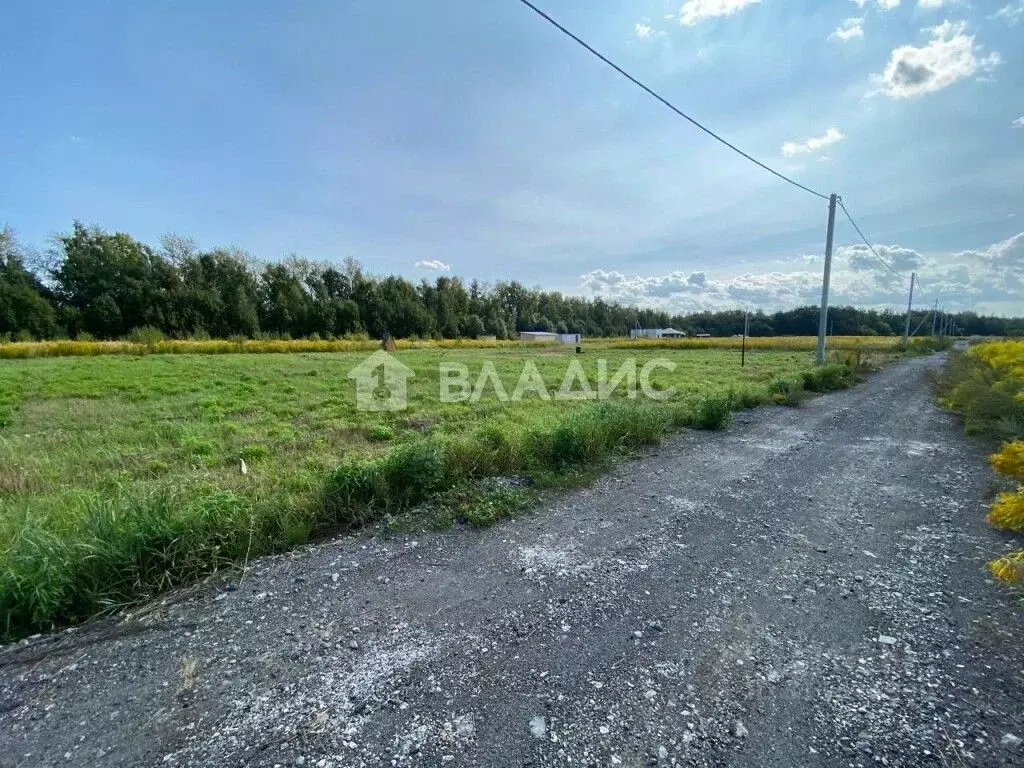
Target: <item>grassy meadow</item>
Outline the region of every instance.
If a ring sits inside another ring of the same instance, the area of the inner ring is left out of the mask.
[[[77,621],[202,576],[219,567],[301,543],[322,529],[352,526],[426,502],[439,525],[458,520],[487,525],[524,503],[531,493],[481,479],[499,476],[526,477],[535,485],[568,482],[591,471],[610,455],[658,441],[667,432],[684,427],[716,428],[727,422],[733,410],[773,401],[795,403],[806,390],[825,391],[848,385],[851,370],[841,363],[814,369],[810,352],[752,345],[743,368],[736,348],[693,348],[590,343],[579,357],[571,347],[453,344],[398,349],[396,357],[411,368],[408,410],[391,413],[360,412],[348,372],[366,357],[365,351],[276,354],[130,354],[10,359],[0,362],[0,635],[15,636]],[[485,360],[492,362],[507,392],[514,390],[525,359],[533,362],[551,393],[557,389],[569,364],[578,360],[595,388],[599,358],[613,371],[629,360],[669,359],[676,370],[657,369],[651,378],[655,391],[676,390],[666,402],[627,399],[621,389],[607,402],[528,399],[501,403],[489,386],[478,402],[439,403],[439,362],[463,363],[474,382]]]

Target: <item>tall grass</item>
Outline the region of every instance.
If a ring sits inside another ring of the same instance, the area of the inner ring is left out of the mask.
[[[380,341],[364,338],[327,340],[301,339],[297,340],[275,339],[185,340],[163,339],[146,329],[138,329],[128,341],[85,341],[73,340],[0,343],[0,359],[26,359],[52,357],[91,357],[103,355],[188,354],[214,355],[229,354],[271,354],[348,352],[371,351],[381,348]],[[527,342],[461,339],[457,340],[396,340],[396,349],[474,349],[522,346]],[[533,342],[528,344],[532,348],[545,345]]]
[[[187,354],[217,355],[224,354],[270,354],[347,352],[370,351],[380,348],[380,341],[364,337],[328,340],[306,339],[165,339],[158,329],[142,328],[133,332],[126,341],[68,340],[0,343],[0,359],[26,359],[50,357],[90,357],[102,355]],[[585,339],[583,343],[586,349],[634,349],[640,351],[658,349],[740,349],[743,339],[731,337],[710,338],[650,339],[603,338]],[[403,339],[395,341],[396,349],[485,349],[489,348],[563,346],[558,343],[509,341],[488,339],[428,340]],[[893,352],[899,348],[898,337],[832,337],[828,343],[832,350],[858,350],[866,352]],[[747,338],[747,350],[788,351],[809,351],[815,348],[817,338],[809,336]],[[914,339],[910,350],[930,351],[927,339]]]
[[[83,491],[17,507],[0,521],[0,633],[12,637],[73,623],[201,577],[227,565],[295,545],[324,527],[354,527],[425,503],[444,504],[446,496],[457,492],[471,524],[488,524],[516,506],[511,490],[490,495],[476,507],[465,499],[481,498],[474,483],[481,478],[510,475],[571,478],[591,471],[613,456],[653,444],[678,427],[714,429],[725,426],[734,410],[770,401],[769,387],[739,390],[704,394],[694,399],[659,403],[618,400],[590,403],[525,422],[513,414],[450,433],[388,435],[391,447],[375,455],[352,454],[327,471],[315,467],[289,478],[288,486],[250,494],[226,488],[196,486],[161,477],[161,485]],[[825,392],[851,384],[850,372],[839,365],[820,368],[786,385]]]

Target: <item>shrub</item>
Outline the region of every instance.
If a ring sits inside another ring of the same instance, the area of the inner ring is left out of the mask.
[[[940,401],[946,407],[962,415],[964,419],[965,431],[969,434],[987,434],[998,438],[1011,440],[1024,437],[1024,342],[998,342],[982,344],[965,351],[953,351],[935,381]]]
[[[1003,529],[1017,532],[1024,531],[1024,490],[1016,490],[1018,491],[1000,494],[988,513],[987,519],[989,523]]]
[[[744,409],[749,409],[758,407],[768,402],[768,396],[763,390],[748,388],[735,391],[730,391],[729,396],[731,401],[735,408]]]
[[[1001,557],[991,561],[987,564],[989,569],[997,579],[1007,584],[1014,584],[1024,581],[1024,549],[1012,554]]]
[[[802,386],[806,391],[820,393],[829,392],[849,387],[852,382],[851,370],[845,365],[834,363],[830,363],[802,373]]]
[[[162,331],[156,328],[149,326],[146,326],[134,329],[129,333],[128,340],[133,343],[137,344],[141,344],[149,348],[155,347],[160,342],[164,341],[165,337]]]
[[[715,393],[701,396],[694,405],[692,424],[695,428],[710,430],[720,429],[728,425],[732,418],[732,402],[729,394]]]
[[[994,469],[1003,474],[1024,483],[1024,440],[1018,440],[1003,445],[1000,451],[990,456],[989,460]]]
[[[772,401],[777,404],[795,407],[807,399],[807,394],[803,388],[803,382],[790,379],[779,379],[774,381],[769,385]]]

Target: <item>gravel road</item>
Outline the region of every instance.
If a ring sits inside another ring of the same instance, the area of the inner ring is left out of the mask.
[[[641,459],[624,462],[593,486],[561,495],[530,514],[483,531],[459,530],[393,538],[348,537],[253,563],[236,590],[211,585],[184,593],[140,617],[0,649],[0,765],[197,766],[821,766],[1024,765],[1023,608],[987,576],[983,562],[1012,543],[984,523],[984,499],[992,481],[983,445],[964,438],[956,419],[931,405],[925,379],[936,358],[909,360],[881,372],[853,390],[813,400],[800,408],[765,408],[745,413],[726,432],[681,434]]]

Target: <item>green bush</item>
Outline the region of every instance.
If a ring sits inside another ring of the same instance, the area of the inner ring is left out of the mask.
[[[848,388],[852,383],[852,376],[848,366],[836,363],[830,363],[802,373],[802,384],[804,389],[810,392],[823,393]]]
[[[988,435],[1005,440],[1019,439],[1024,433],[1024,381],[1004,376],[980,356],[957,350],[950,353],[945,365],[936,377],[936,388],[943,405],[963,416],[966,434]]]
[[[774,381],[770,384],[769,388],[773,403],[794,407],[806,400],[807,394],[803,387],[803,380],[779,379]]]
[[[733,404],[732,397],[727,393],[714,393],[701,396],[696,403],[693,411],[692,424],[695,428],[707,430],[714,430],[722,428],[728,425],[732,419]]]
[[[133,343],[140,344],[150,347],[154,347],[159,342],[164,341],[165,337],[164,333],[158,329],[150,326],[146,326],[134,329],[129,334],[127,340]]]

